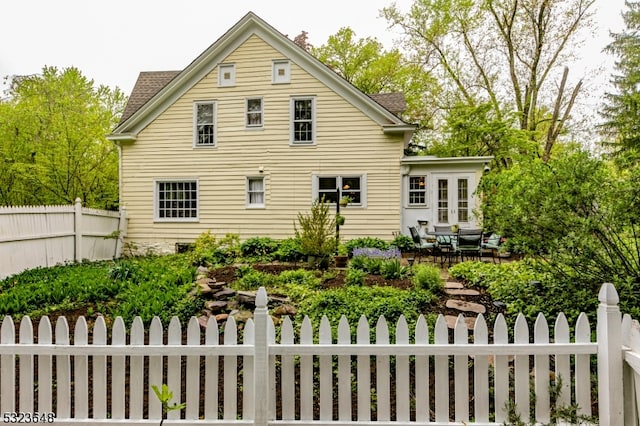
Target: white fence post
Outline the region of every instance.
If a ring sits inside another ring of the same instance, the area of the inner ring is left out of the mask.
[[[604,283],[601,288],[598,297],[600,302],[597,313],[598,372],[598,388],[599,424],[603,426],[617,426],[623,424],[623,399],[621,395],[623,390],[622,365],[621,315],[618,305],[619,297],[615,288],[612,283]]]
[[[75,245],[74,254],[74,258],[76,262],[80,262],[82,259],[82,203],[79,197],[75,199],[74,214],[75,212],[74,221],[74,237]]]
[[[255,401],[254,410],[254,426],[267,426],[268,422],[269,392],[268,356],[268,338],[267,319],[268,321],[267,296],[266,291],[264,287],[260,287],[256,296],[256,308],[254,312],[254,322],[255,326],[254,331],[254,395]]]
[[[118,258],[122,255],[124,237],[126,236],[127,224],[127,218],[126,207],[122,206],[119,210],[120,216],[118,224],[118,227],[116,241],[114,257]]]

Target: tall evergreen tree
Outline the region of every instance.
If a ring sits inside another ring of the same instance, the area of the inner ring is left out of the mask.
[[[625,28],[622,32],[610,34],[613,40],[604,51],[617,56],[615,71],[611,81],[615,90],[611,93],[606,94],[606,103],[602,110],[602,115],[605,120],[601,127],[607,141],[603,143],[610,151],[613,156],[623,163],[640,163],[640,1],[625,1],[626,10],[623,14]]]

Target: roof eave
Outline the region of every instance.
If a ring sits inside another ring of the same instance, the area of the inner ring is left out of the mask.
[[[384,134],[396,134],[409,132],[413,133],[417,129],[417,125],[405,123],[395,124],[384,125],[382,126]]]
[[[127,143],[127,142],[131,143],[136,141],[137,137],[138,136],[132,133],[117,133],[114,131],[115,132],[106,136],[106,139],[112,142],[119,143]]]
[[[459,157],[446,157],[426,156],[419,155],[415,156],[406,156],[401,159],[401,164],[476,164],[484,164],[493,160],[494,156],[481,156]]]

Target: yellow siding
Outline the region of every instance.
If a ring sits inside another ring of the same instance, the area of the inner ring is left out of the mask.
[[[400,159],[403,147],[401,136],[383,135],[382,128],[345,100],[295,64],[291,63],[291,84],[271,84],[272,64],[273,59],[284,59],[281,54],[256,36],[252,36],[222,62],[235,64],[237,84],[233,87],[217,87],[218,68],[214,69],[139,134],[136,143],[122,146],[122,203],[126,206],[129,219],[128,239],[134,242],[175,241],[191,241],[209,228],[214,234],[237,233],[244,239],[254,236],[268,236],[279,239],[292,236],[294,219],[299,211],[308,211],[312,198],[312,174],[362,174],[366,176],[367,208],[348,208],[343,211],[347,222],[340,230],[344,240],[359,236],[373,236],[389,239],[400,226]],[[199,182],[199,222],[154,223],[154,178],[197,178]],[[317,144],[313,146],[290,146],[289,112],[291,96],[316,96]],[[193,148],[193,101],[214,99],[217,103],[217,146],[213,148]],[[245,208],[245,180],[247,176],[258,176],[260,166],[266,179],[266,206],[263,210]],[[246,96],[263,97],[263,130],[245,130],[244,112]]]

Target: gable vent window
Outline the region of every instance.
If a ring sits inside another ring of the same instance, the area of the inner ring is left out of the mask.
[[[290,62],[287,60],[279,60],[273,62],[273,84],[279,84],[290,83],[291,78],[290,75]]]
[[[194,146],[215,146],[216,142],[215,132],[216,132],[216,102],[197,102],[194,107],[195,111],[194,128]]]
[[[235,64],[223,64],[219,66],[219,86],[223,87],[228,86],[235,86]]]

